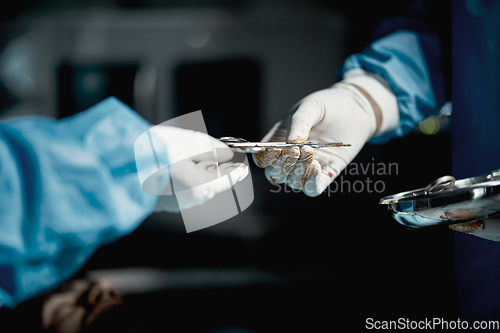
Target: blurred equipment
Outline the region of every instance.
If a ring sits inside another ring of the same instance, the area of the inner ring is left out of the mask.
[[[335,82],[335,72],[348,51],[341,47],[345,35],[346,23],[344,18],[336,14],[316,11],[304,13],[294,12],[179,9],[131,10],[89,9],[72,11],[67,10],[20,18],[10,26],[11,41],[0,55],[0,76],[10,93],[19,98],[25,109],[31,105],[29,112],[58,117],[65,117],[83,110],[103,99],[112,95],[123,101],[155,125],[182,114],[202,109],[209,133],[213,136],[236,133],[252,140],[259,140],[266,129],[301,96]],[[9,111],[6,116],[19,113],[18,109]]]

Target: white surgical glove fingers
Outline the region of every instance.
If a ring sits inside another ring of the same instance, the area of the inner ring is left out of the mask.
[[[264,168],[268,167],[274,163],[278,159],[281,154],[281,149],[265,149],[264,151],[253,154],[252,155],[255,164],[259,167]],[[264,137],[261,141],[264,142],[284,142],[286,137],[285,129],[282,125],[284,121],[280,121],[275,124],[272,128]]]
[[[292,147],[290,148],[282,149],[279,157],[270,167],[266,168],[265,174],[267,179],[273,184],[280,184],[285,182],[288,175],[293,169],[294,166],[300,156],[300,147]]]
[[[300,156],[292,150],[283,150],[279,156],[275,153],[270,159],[269,152],[262,153],[265,159],[258,155],[253,157],[258,165],[267,166],[265,174],[267,179],[274,184],[286,183],[295,188],[304,188],[307,183],[309,187],[303,191],[310,196],[319,195],[360,151],[368,139],[376,132],[376,119],[370,101],[356,88],[347,84],[339,84],[331,88],[320,90],[305,97],[283,120],[279,125],[274,127],[270,137],[282,136],[287,132],[286,141],[292,143],[299,143],[307,141],[326,142],[341,142],[350,144],[350,147],[341,147],[317,149],[315,159],[319,164],[306,163],[300,162]],[[310,173],[305,176],[306,172]]]
[[[300,155],[297,161],[292,168],[288,174],[287,180],[286,182],[288,186],[294,189],[302,189],[302,188],[307,180],[311,175],[310,173],[315,170],[312,166],[314,155],[314,149],[308,146],[300,147]]]
[[[340,152],[333,149],[340,149],[344,147],[338,147],[336,148],[330,148],[318,149],[315,151],[314,170],[307,178],[303,188],[303,192],[310,197],[314,197],[320,195],[331,183],[346,166],[350,160],[348,161],[350,157],[348,153],[344,157],[337,153]]]
[[[282,120],[274,124],[270,131],[263,137],[262,142],[286,142],[289,136],[292,117],[300,104],[298,104],[292,108]],[[253,159],[256,165],[263,168],[266,168],[274,164],[280,157],[283,153],[283,149],[266,149],[265,151],[253,154]]]
[[[303,190],[306,184],[312,177],[316,176],[319,171],[319,162],[312,160],[305,162],[298,162],[296,166],[292,172],[288,175],[287,180],[287,184],[290,188],[298,190]]]
[[[168,126],[155,126],[150,131],[150,138],[157,154],[167,154],[169,163],[168,172],[176,194],[182,192],[182,200],[178,201],[174,195],[159,196],[155,211],[161,211],[178,212],[182,209],[186,209],[199,205],[212,198],[218,193],[228,189],[234,184],[246,177],[249,171],[246,165],[231,163],[222,163],[231,160],[234,154],[226,144],[204,133]],[[157,186],[170,186],[170,181],[165,181],[164,177],[155,177],[151,181],[162,182]],[[226,177],[220,175],[231,175],[231,181]],[[167,170],[166,164],[163,170]]]
[[[472,235],[481,238],[494,241],[500,241],[500,218],[488,218],[490,219],[481,220],[450,225],[449,228],[456,231]]]
[[[224,143],[206,134],[197,131],[198,140],[186,143],[186,149],[189,149],[189,145],[198,144],[204,146],[208,150],[203,153],[198,154],[191,157],[194,162],[208,161],[225,162],[232,159],[234,155],[233,151]]]
[[[302,189],[303,193],[310,197],[315,197],[321,195],[326,188],[331,184],[332,178],[328,174],[321,170],[318,170],[313,176],[309,178]],[[319,169],[321,168],[318,162]]]
[[[254,162],[257,166],[262,168],[266,168],[270,166],[280,157],[281,153],[281,149],[267,149],[264,151],[253,154],[252,153]]]
[[[315,155],[315,149],[309,146],[303,146],[299,148],[300,152],[300,153],[298,161],[304,163],[309,162],[313,160]]]
[[[219,165],[216,161],[207,161],[196,163],[189,161],[175,165],[172,169],[174,187],[176,192],[182,192],[182,206],[180,208],[175,196],[160,196],[156,206],[155,211],[179,212],[181,209],[188,209],[200,205],[214,197],[219,193],[228,190],[235,184],[244,179],[249,173],[249,167],[242,163],[225,162]],[[178,174],[177,170],[182,170],[184,173]],[[224,176],[230,176],[230,180]]]
[[[307,178],[311,176],[311,172],[316,173],[316,167],[311,167],[314,152],[312,148],[306,146],[301,148],[297,147],[282,150],[280,155],[272,164],[270,168],[266,168],[266,177],[271,183],[276,184],[286,183],[292,188],[297,189],[301,189],[305,183]],[[290,111],[281,124],[280,128],[282,136],[286,134],[286,142],[293,143],[300,143],[304,142],[308,139],[311,128],[320,122],[323,117],[324,109],[314,94],[305,98]],[[285,131],[283,124],[288,126]]]
[[[281,170],[275,168],[271,166],[265,168],[265,178],[272,184],[282,184],[286,182],[287,174],[285,174],[278,172]]]
[[[156,149],[156,154],[167,154],[170,163],[174,163],[186,159],[191,159],[195,161],[205,160],[209,159],[223,162],[232,159],[233,153],[230,148],[224,143],[204,133],[191,130],[168,126],[156,126],[150,129],[151,139]]]
[[[230,176],[233,185],[238,182],[244,179],[249,173],[249,167],[243,163],[239,163],[227,162],[219,165],[219,169],[220,175],[221,177],[226,175]]]
[[[226,144],[221,141],[217,139],[207,135],[209,141],[212,147],[212,150],[216,153],[214,153],[216,161],[221,163],[224,162],[228,161],[232,159],[234,155],[234,153]]]
[[[191,187],[195,187],[202,184],[207,183],[222,177],[229,175],[233,184],[233,185],[243,179],[247,176],[249,172],[249,167],[242,163],[227,162],[219,164],[215,161],[203,161],[195,164],[194,171],[199,177],[199,183],[197,184],[192,183]],[[219,190],[215,190],[216,193],[220,192]]]
[[[230,190],[233,185],[247,176],[249,172],[248,167],[243,164],[230,162],[222,164],[222,170],[226,172],[224,177],[222,174],[219,178],[219,171],[217,167],[212,167],[209,163],[201,162],[196,165],[200,173],[205,173],[207,179],[210,179],[210,181],[191,187],[185,189],[180,195],[182,195],[182,200],[181,209],[189,209],[200,205],[215,197],[219,193]],[[228,172],[231,178],[230,180],[227,176]]]
[[[199,162],[194,162],[195,169],[194,171],[198,174],[202,175],[205,180],[209,181],[216,178],[220,171],[218,162],[213,160],[203,160]]]
[[[221,176],[221,172],[219,164],[214,158],[213,152],[206,152],[208,153],[198,155],[192,160],[186,159],[170,165],[170,173],[175,192],[191,188],[194,188],[200,185],[208,183],[215,180]],[[199,158],[203,158],[200,162],[195,161]],[[235,163],[226,162],[230,165]],[[224,163],[220,165],[224,165],[227,163]]]
[[[289,132],[287,138],[287,142],[292,143],[302,143],[308,140],[312,128],[321,122],[325,114],[325,108],[322,97],[325,93],[321,91],[320,92],[312,94],[303,99],[303,101],[298,105],[297,109],[291,118]]]
[[[194,156],[208,152],[213,150],[209,140],[207,139],[209,136],[203,133],[185,129],[168,126],[162,126],[158,125],[150,129],[151,140],[156,150],[156,154],[168,156],[169,163],[175,163],[186,159],[190,159]]]
[[[207,183],[206,183],[193,188],[195,198],[194,202],[201,204],[211,199],[219,193],[229,190],[237,183],[245,178],[249,173],[249,169],[244,163],[238,163],[228,162],[220,165],[218,170],[210,168],[209,173],[215,173],[219,176]]]
[[[209,160],[197,163],[191,160],[184,160],[170,165],[170,171],[173,187],[176,192],[195,187],[202,184],[209,182],[217,178],[217,162]]]

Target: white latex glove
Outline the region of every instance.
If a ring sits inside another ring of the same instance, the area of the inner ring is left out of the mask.
[[[267,179],[274,184],[280,184],[285,183],[293,189],[300,189],[307,195],[313,197],[322,193],[342,170],[351,162],[365,144],[376,132],[380,133],[395,128],[399,120],[397,105],[395,95],[377,79],[363,71],[357,70],[351,75],[346,75],[345,79],[330,88],[315,92],[301,100],[280,122],[276,123],[269,133],[261,141],[285,141],[291,143],[299,143],[307,141],[324,142],[340,142],[350,144],[350,147],[338,147],[315,149],[308,147],[295,147],[287,149],[268,149],[264,152],[253,154],[254,161],[258,166],[266,168],[265,173]]]
[[[155,168],[156,172],[142,183],[143,191],[152,194],[160,194],[155,211],[177,212],[200,205],[213,198],[217,194],[229,190],[231,186],[248,176],[249,168],[245,164],[229,162],[234,155],[230,148],[220,141],[204,133],[175,127],[158,125],[150,129],[149,136],[154,153],[156,162],[160,168]],[[226,176],[230,177],[230,183]],[[177,199],[173,194],[177,194]]]

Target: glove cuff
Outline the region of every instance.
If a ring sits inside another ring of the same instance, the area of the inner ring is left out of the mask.
[[[371,104],[377,121],[377,129],[374,135],[375,136],[394,130],[397,126],[399,122],[399,114],[396,97],[382,78],[377,75],[366,72],[360,69],[355,69],[346,73],[342,82],[355,86],[368,100]]]

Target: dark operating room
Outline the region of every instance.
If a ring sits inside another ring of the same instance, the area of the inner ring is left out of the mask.
[[[53,316],[43,309],[46,300],[70,281],[109,281],[120,292],[117,309],[106,309],[84,332],[116,331],[131,332],[319,332],[344,327],[346,331],[365,331],[370,323],[403,319],[415,322],[426,318],[461,319],[454,272],[453,233],[446,225],[413,230],[398,223],[380,199],[391,194],[421,188],[440,177],[451,173],[450,113],[443,111],[422,121],[407,134],[380,145],[369,141],[321,195],[312,197],[283,184],[273,184],[247,153],[253,189],[253,203],[227,220],[194,232],[187,232],[180,213],[154,210],[132,229],[94,247],[84,261],[66,275],[54,268],[62,277],[57,284],[30,295],[15,306],[0,306],[1,332],[40,330],[63,332],[43,324]],[[343,61],[366,46],[379,22],[403,9],[412,1],[262,0],[227,1],[91,0],[18,0],[0,12],[0,122],[33,117],[49,118],[58,123],[74,118],[112,95],[151,126],[201,109],[208,134],[215,138],[234,136],[254,142],[261,140],[276,123],[305,96],[338,82]],[[64,199],[49,198],[50,209],[60,210],[67,222],[84,225],[89,218],[66,207]],[[9,277],[13,268],[0,264],[0,289],[16,289]],[[445,30],[449,20],[444,14],[433,20],[436,29]],[[36,281],[45,271],[32,271],[22,287],[30,291],[29,281]],[[79,151],[68,149],[64,158],[80,161]],[[10,224],[0,208],[0,224]],[[101,208],[95,202],[93,215]],[[92,177],[82,170],[81,177]],[[83,182],[82,191],[90,191]],[[92,282],[87,292],[92,295]]]

